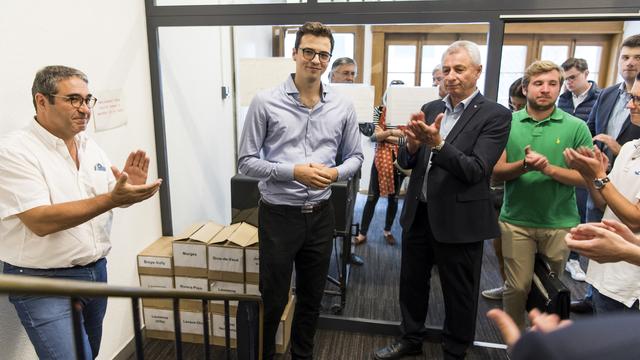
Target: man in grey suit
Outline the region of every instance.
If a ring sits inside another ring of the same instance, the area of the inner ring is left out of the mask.
[[[402,338],[374,354],[375,359],[396,359],[421,353],[425,319],[428,309],[431,268],[437,265],[443,290],[446,313],[443,334],[444,359],[463,359],[474,338],[483,245],[483,240],[497,237],[500,233],[489,193],[489,186],[492,170],[507,142],[511,121],[510,110],[482,96],[476,86],[482,70],[480,55],[477,45],[468,41],[457,41],[446,50],[442,58],[445,88],[448,94],[445,98],[425,104],[419,113],[413,115],[406,130],[407,144],[399,150],[398,161],[402,168],[413,168],[401,219],[403,228],[400,291],[400,305],[402,317]]]

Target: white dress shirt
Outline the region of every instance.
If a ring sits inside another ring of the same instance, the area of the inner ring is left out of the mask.
[[[596,288],[601,294],[626,305],[630,308],[636,300],[640,299],[640,266],[623,261],[603,264],[590,260],[589,262],[586,281]],[[635,204],[640,198],[640,140],[634,140],[623,145],[611,172],[609,176],[611,182],[626,199]],[[608,206],[604,213],[603,219],[620,220]]]
[[[79,168],[77,168],[64,142],[49,132],[34,120],[27,128],[10,133],[0,138],[0,260],[16,266],[32,268],[64,268],[92,263],[107,255],[111,247],[109,238],[112,220],[112,210],[104,213],[78,226],[41,237],[32,232],[16,215],[39,206],[56,204],[91,198],[108,192],[115,186],[115,179],[110,169],[111,165],[106,155],[95,142],[82,133],[76,135],[75,139],[78,151]]]

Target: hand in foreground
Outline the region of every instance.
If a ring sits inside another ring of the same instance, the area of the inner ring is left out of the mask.
[[[520,339],[521,333],[518,327],[510,316],[502,310],[498,309],[492,309],[486,314],[496,325],[499,329],[506,344],[511,347]],[[529,318],[532,326],[530,331],[537,331],[543,333],[551,332],[571,324],[571,320],[560,320],[558,316],[555,314],[540,313],[538,309],[534,309],[529,312]]]
[[[338,174],[337,169],[328,167],[322,164],[314,163],[308,164],[299,164],[294,166],[294,179],[306,185],[316,189],[324,189],[337,179]]]
[[[126,171],[118,172],[116,168],[112,166],[112,170],[117,181],[113,190],[109,194],[116,206],[122,206],[129,205],[140,202],[149,198],[157,192],[162,182],[162,179],[158,179],[152,183],[146,184],[136,185],[129,182],[129,175]]]
[[[150,161],[149,157],[146,155],[145,151],[139,150],[130,153],[122,170],[128,174],[128,184],[141,185],[146,183],[148,173],[148,169]],[[120,177],[121,172],[120,172],[117,167],[113,166],[111,168],[117,181]]]
[[[605,134],[599,134],[593,137],[593,141],[599,141],[605,144],[613,154],[614,155],[618,155],[619,152],[621,148],[621,146],[614,138],[609,135]]]
[[[565,241],[570,249],[600,263],[617,262],[626,260],[626,256],[631,253],[638,242],[637,238],[627,226],[619,222],[610,220],[604,220],[603,223],[593,223],[581,224],[571,229],[569,233],[565,236]]]
[[[422,112],[411,114],[411,118],[404,132],[407,136],[408,143],[412,146],[418,144],[423,143],[430,147],[433,147],[441,143],[442,139],[439,132],[444,115],[444,113],[437,114],[433,124],[429,125],[425,122],[425,114]]]
[[[530,145],[527,145],[524,150],[525,154],[525,161],[528,167],[534,170],[543,172],[545,168],[549,165],[548,159],[543,155],[532,150]]]

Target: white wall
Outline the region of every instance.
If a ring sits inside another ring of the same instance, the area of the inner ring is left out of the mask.
[[[129,152],[137,148],[145,149],[151,158],[150,179],[157,177],[147,46],[144,1],[116,0],[93,2],[75,0],[43,1],[0,1],[0,53],[2,57],[0,99],[0,134],[25,126],[34,114],[30,96],[30,88],[36,71],[45,65],[62,64],[79,68],[89,75],[91,91],[98,93],[103,90],[122,89],[128,126],[93,135],[117,166],[121,166]],[[112,234],[113,249],[109,257],[109,282],[113,284],[138,286],[135,264],[135,254],[161,235],[159,201],[157,196],[143,203],[124,209],[116,209]],[[130,300],[110,300],[106,317],[100,359],[111,359],[132,337]],[[4,297],[0,297],[0,346],[3,359],[36,359],[35,354],[18,320],[12,305]]]
[[[231,49],[231,35],[229,27],[160,27],[159,36],[160,59],[171,195],[171,205],[174,234],[180,233],[195,221],[212,220],[221,224],[228,224],[231,219],[230,180],[235,173],[233,98],[221,99],[221,86],[232,86]]]
[[[636,20],[637,21],[625,21],[624,26],[624,31],[623,38],[625,38],[632,35],[640,34],[640,21]]]

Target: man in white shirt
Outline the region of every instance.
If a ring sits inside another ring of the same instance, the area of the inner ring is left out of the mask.
[[[107,282],[106,257],[111,247],[109,239],[113,208],[134,204],[153,196],[159,188],[161,179],[146,185],[149,160],[144,151],[139,150],[130,154],[122,172],[111,164],[103,151],[84,132],[97,99],[88,91],[88,78],[81,71],[63,66],[48,66],[37,72],[32,89],[32,98],[36,113],[30,125],[0,138],[0,240],[0,260],[4,262],[4,273],[9,274],[101,282]],[[40,359],[71,359],[76,357],[71,327],[70,303],[67,298],[17,295],[13,294],[8,297],[14,305],[24,327]],[[107,298],[82,298],[84,350],[85,358],[95,358],[98,354],[102,332],[102,321],[106,310]]]

